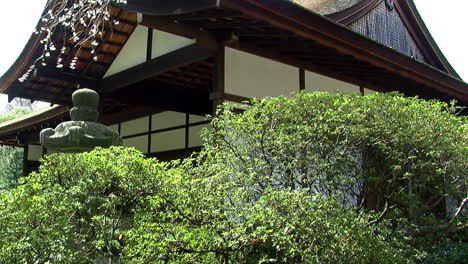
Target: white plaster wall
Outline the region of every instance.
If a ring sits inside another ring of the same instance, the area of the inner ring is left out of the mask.
[[[153,30],[152,53],[152,58],[155,58],[171,52],[184,47],[195,43],[194,39],[190,39],[158,30]]]
[[[207,121],[206,117],[204,116],[194,115],[190,115],[189,118],[189,123],[191,124],[201,122]]]
[[[311,91],[323,91],[335,93],[338,92],[360,92],[359,86],[358,86],[344,82],[315,73],[307,71],[305,71],[305,89]]]
[[[229,48],[225,48],[225,92],[232,94],[251,98],[253,97],[262,98],[268,96],[273,96],[288,95],[292,92],[299,91],[299,69],[291,66],[267,59],[251,54]]]
[[[159,113],[152,116],[152,130],[156,130],[168,128],[185,125],[186,117],[187,116],[183,113],[176,112],[170,111],[164,111],[166,112]]]
[[[189,147],[198,147],[203,145],[203,141],[201,137],[201,133],[202,129],[207,127],[209,126],[207,123],[206,125],[202,125],[190,127],[189,130]]]
[[[43,148],[42,146],[34,145],[28,145],[28,154],[27,156],[28,160],[33,161],[38,161],[41,157],[42,159],[43,153]]]
[[[160,133],[152,134],[151,143],[151,151],[152,153],[172,150],[181,149],[185,148],[185,129],[179,129]]]
[[[121,124],[121,136],[123,137],[136,134],[147,132],[149,131],[149,117],[145,117],[141,118],[125,122]]]
[[[148,136],[146,135],[138,137],[125,139],[123,141],[123,146],[126,147],[133,147],[143,153],[147,153],[148,151]]]
[[[148,28],[143,26],[138,25],[116,58],[111,66],[108,70],[104,77],[107,77],[132,67],[142,63],[146,61],[147,44]]]
[[[367,89],[365,87],[364,91],[364,95],[373,94],[371,93],[376,93],[378,92],[373,90]]]

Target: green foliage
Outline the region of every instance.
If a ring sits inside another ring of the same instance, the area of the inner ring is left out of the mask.
[[[12,120],[25,115],[31,112],[31,110],[26,108],[20,107],[22,108],[17,108],[13,109],[9,112],[6,114],[0,114],[0,123],[1,123]]]
[[[92,263],[98,259],[105,263],[224,263],[267,263],[274,260],[280,263],[406,263],[404,256],[407,251],[395,239],[387,237],[391,233],[386,222],[369,228],[367,224],[372,216],[343,208],[334,200],[308,194],[305,190],[289,191],[267,190],[255,201],[246,202],[243,198],[244,186],[229,184],[223,174],[207,176],[205,166],[193,166],[194,159],[181,164],[169,164],[143,158],[142,154],[133,149],[111,148],[81,154],[53,155],[46,158],[38,173],[32,173],[19,188],[3,193],[0,202],[0,263]]]
[[[384,208],[385,204],[403,213],[417,225],[436,220],[433,215],[444,210],[445,197],[450,196],[460,200],[466,197],[468,182],[468,124],[466,116],[455,116],[458,110],[455,106],[435,101],[426,101],[415,98],[408,98],[398,94],[383,94],[377,93],[367,96],[354,94],[300,93],[291,98],[281,97],[258,101],[240,116],[229,105],[219,110],[220,116],[212,121],[213,129],[205,133],[207,143],[205,149],[213,163],[220,167],[235,179],[249,177],[252,181],[250,185],[254,195],[270,187],[284,189],[309,188],[312,192],[341,197],[343,204],[367,205],[372,208]]]
[[[444,243],[438,246],[430,251],[420,262],[424,264],[468,264],[468,243]]]
[[[243,114],[235,114],[230,105],[221,108],[210,129],[204,132],[206,144],[203,151],[188,159],[166,163],[144,158],[137,150],[121,148],[97,149],[89,153],[52,155],[46,158],[38,173],[33,173],[17,188],[0,195],[0,263],[146,263],[408,263],[437,256],[443,257],[445,253],[430,254],[410,247],[420,239],[412,236],[423,225],[444,224],[439,216],[445,197],[463,198],[466,194],[467,148],[467,117],[455,117],[456,107],[438,102],[428,102],[395,94],[377,94],[365,97],[357,95],[333,95],[322,93],[300,93],[290,98],[273,98],[256,102]],[[437,237],[448,241],[446,232],[460,234],[467,223],[460,217]],[[381,211],[363,210],[364,205],[373,206]],[[436,238],[423,236],[429,244]]]
[[[23,163],[22,165],[23,157],[23,149],[6,146],[0,146],[0,190],[11,188],[17,185],[19,179],[22,175]],[[26,114],[30,112],[30,110],[23,108],[18,108],[11,111],[7,114],[0,114],[0,123],[8,121],[17,118]]]
[[[23,149],[19,148],[12,147],[6,146],[0,146],[0,191],[2,190],[11,188],[17,185],[19,180],[22,175],[23,163]]]
[[[59,155],[51,155],[46,158],[38,173],[33,173],[17,188],[3,194],[0,209],[0,229],[2,233],[0,244],[0,263],[94,263],[95,259],[112,260],[121,256],[122,242],[122,232],[131,225],[132,208],[145,196],[158,191],[159,175],[166,174],[165,165],[145,159],[140,153],[132,149],[114,148],[81,154]]]

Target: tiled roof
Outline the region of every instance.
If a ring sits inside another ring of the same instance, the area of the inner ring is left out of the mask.
[[[310,10],[320,14],[325,15],[334,13],[339,12],[352,6],[363,0],[292,0],[292,2],[294,2]]]

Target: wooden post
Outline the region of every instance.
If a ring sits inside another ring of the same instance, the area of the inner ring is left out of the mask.
[[[305,70],[302,68],[300,68],[299,71],[299,84],[300,86],[299,85],[300,90],[305,90]]]
[[[225,50],[224,45],[216,55],[215,59],[215,63],[213,77],[213,88],[211,96],[213,107],[213,115],[215,115],[217,107],[224,102],[225,84]]]
[[[29,145],[26,144],[23,148],[23,176],[27,176],[29,169],[28,159]]]

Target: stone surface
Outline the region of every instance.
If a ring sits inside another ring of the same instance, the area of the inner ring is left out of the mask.
[[[48,153],[55,153],[60,152],[69,153],[90,151],[96,147],[102,147],[106,148],[112,146],[118,146],[122,145],[122,141],[119,135],[105,126],[96,122],[98,119],[98,112],[97,108],[99,103],[99,95],[94,91],[86,88],[75,91],[72,96],[74,106],[70,111],[71,121],[61,123],[54,129],[48,128],[41,131],[40,136],[40,143],[47,149]]]

